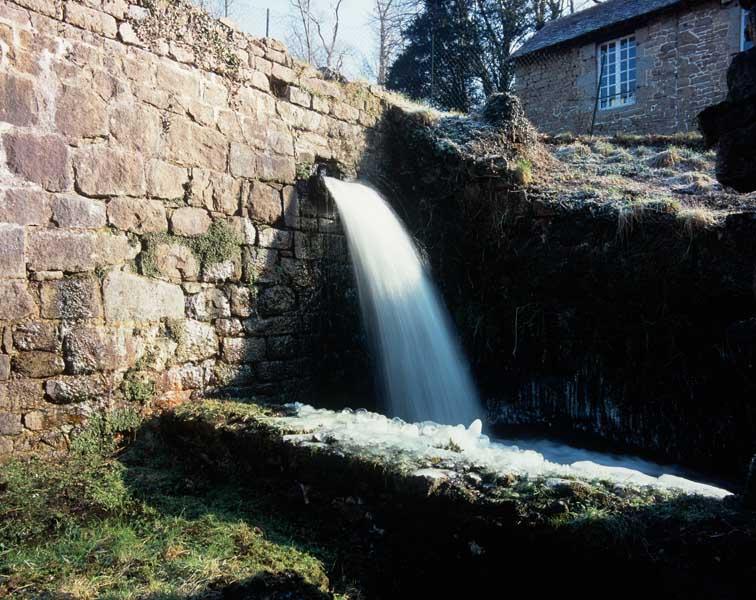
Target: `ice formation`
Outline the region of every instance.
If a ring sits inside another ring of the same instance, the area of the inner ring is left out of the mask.
[[[728,491],[714,486],[696,482],[670,473],[664,473],[665,467],[630,457],[620,458],[605,454],[581,450],[565,445],[542,441],[539,445],[565,462],[550,462],[538,451],[492,440],[481,433],[482,423],[477,419],[470,427],[441,425],[430,421],[411,423],[362,410],[336,412],[297,403],[288,405],[295,415],[280,418],[288,427],[308,433],[288,436],[290,441],[335,443],[346,451],[363,456],[392,457],[419,464],[438,458],[446,460],[460,468],[469,468],[530,477],[573,477],[588,480],[610,481],[618,486],[651,487],[659,489],[719,498],[731,495]],[[631,466],[642,468],[645,472]]]

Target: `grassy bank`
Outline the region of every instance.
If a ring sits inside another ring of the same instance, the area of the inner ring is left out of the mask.
[[[17,460],[3,466],[0,475],[0,597],[24,598],[129,599],[209,598],[220,597],[220,590],[230,585],[265,598],[293,592],[297,598],[331,598],[328,570],[334,559],[327,549],[306,544],[296,526],[276,518],[267,489],[234,481],[210,481],[195,467],[189,473],[186,460],[178,463],[154,432],[143,430],[138,439],[132,440],[138,421],[133,415],[119,414],[107,421],[97,419],[76,441],[70,456],[64,459]]]

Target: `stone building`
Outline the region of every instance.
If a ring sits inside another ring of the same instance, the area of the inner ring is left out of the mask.
[[[734,54],[754,46],[746,31],[744,10],[735,0],[609,0],[604,3],[547,24],[514,54],[517,91],[529,117],[540,130],[550,133],[566,132],[587,133],[593,128],[597,133],[672,133],[696,130],[696,114],[707,107],[722,100],[726,94],[725,72]]]

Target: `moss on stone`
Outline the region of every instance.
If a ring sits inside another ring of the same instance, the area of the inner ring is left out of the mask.
[[[225,221],[215,220],[204,235],[192,237],[183,237],[168,233],[157,233],[144,236],[143,241],[143,249],[138,258],[139,267],[142,275],[149,277],[160,277],[160,272],[157,265],[156,255],[158,247],[163,244],[172,245],[179,244],[189,248],[203,269],[216,264],[231,260],[239,256],[243,239]]]

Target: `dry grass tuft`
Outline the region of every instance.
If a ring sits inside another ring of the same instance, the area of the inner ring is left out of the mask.
[[[692,237],[695,232],[707,229],[716,225],[720,221],[717,213],[710,209],[705,207],[688,207],[680,210],[677,214],[677,219],[681,222],[686,233]]]
[[[647,165],[653,168],[672,168],[682,162],[683,158],[678,148],[674,147],[671,147],[652,156],[646,161]]]

